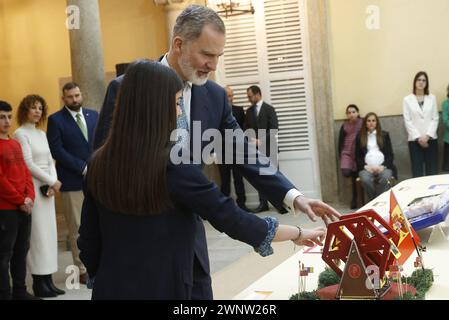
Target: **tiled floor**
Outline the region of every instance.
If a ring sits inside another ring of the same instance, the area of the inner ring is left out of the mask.
[[[219,232],[206,222],[206,230],[213,283],[214,295],[215,299],[230,299],[241,290],[257,279],[261,275],[267,272],[289,257],[293,252],[291,244],[283,243],[274,245],[275,254],[266,258],[262,258],[255,253],[252,247],[246,244],[232,239],[225,234]],[[59,270],[54,276],[54,281],[56,286],[65,290],[66,294],[48,300],[85,300],[90,299],[91,291],[81,284],[79,288],[67,289],[66,280],[71,288],[70,278],[71,272],[66,273],[66,268],[72,264],[72,259],[70,251],[60,250],[59,257]],[[258,215],[262,217],[270,215],[277,217],[282,224],[300,225],[306,227],[318,226],[318,223],[314,224],[304,215],[300,215],[294,216],[290,214],[283,215],[273,212],[267,212]],[[349,210],[347,208],[335,207],[339,211],[346,214]],[[29,275],[27,279],[29,292],[31,288],[32,281]],[[229,279],[236,280],[236,275],[238,275],[238,281],[229,281]]]

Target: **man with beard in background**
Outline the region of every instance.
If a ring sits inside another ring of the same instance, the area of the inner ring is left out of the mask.
[[[69,233],[70,246],[74,263],[79,268],[80,274],[80,283],[86,284],[87,279],[86,270],[79,257],[79,250],[76,241],[78,237],[82,205],[84,198],[82,190],[83,178],[87,171],[87,162],[92,152],[92,147],[94,130],[98,119],[98,112],[82,107],[84,101],[78,84],[71,82],[65,84],[62,91],[63,95],[62,98],[64,105],[60,110],[53,114],[48,118],[47,137],[52,156],[56,161],[56,165],[57,175],[62,184],[60,191],[64,209],[65,217]]]

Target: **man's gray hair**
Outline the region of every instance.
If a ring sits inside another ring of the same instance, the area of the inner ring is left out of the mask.
[[[199,38],[203,29],[205,25],[211,25],[213,28],[222,33],[225,34],[225,26],[223,21],[215,11],[210,8],[204,6],[198,5],[190,5],[185,9],[183,10],[176,20],[176,23],[173,29],[173,38],[179,36],[187,40],[193,40]]]

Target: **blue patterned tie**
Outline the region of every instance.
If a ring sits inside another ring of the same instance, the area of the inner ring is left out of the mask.
[[[189,137],[189,129],[186,112],[184,106],[184,102],[183,97],[181,97],[180,102],[181,115],[177,118],[177,124],[178,134],[178,138],[176,143],[184,146],[188,143]]]

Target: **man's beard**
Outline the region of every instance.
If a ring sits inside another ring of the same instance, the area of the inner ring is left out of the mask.
[[[189,60],[187,55],[180,57],[179,64],[181,69],[188,81],[192,82],[195,85],[200,86],[204,85],[207,81],[208,80],[208,76],[203,77],[199,77],[197,74],[197,70],[196,70],[190,65]]]
[[[73,111],[77,111],[82,107],[82,103],[76,103],[78,104],[67,105],[68,108]]]

